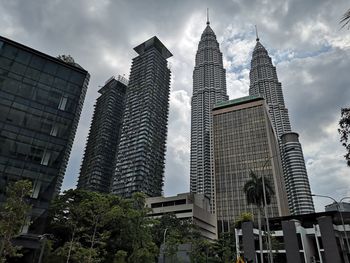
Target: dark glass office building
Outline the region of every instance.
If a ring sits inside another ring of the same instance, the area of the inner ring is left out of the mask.
[[[169,103],[170,81],[170,70],[167,66],[167,59],[173,55],[170,52],[157,37],[153,37],[133,49],[140,55],[133,59],[127,93],[123,124],[120,142],[117,157],[117,164],[112,189],[112,193],[129,198],[134,192],[142,192],[152,197],[161,195],[162,191],[166,145],[167,125]]]
[[[33,207],[31,214],[27,219],[33,223],[24,225],[22,232],[24,236],[28,236],[42,233],[49,204],[53,197],[60,189],[65,172],[83,104],[89,80],[88,72],[75,63],[66,63],[59,59],[47,55],[28,47],[0,36],[0,201],[4,201],[4,194],[6,187],[9,183],[22,179],[28,179],[33,183],[33,189],[31,199]]]
[[[113,77],[106,81],[105,85],[98,91],[101,95],[97,100],[91,125],[89,135],[81,168],[77,187],[84,189],[106,193],[110,192],[110,187],[115,169],[115,160],[119,141],[125,103],[125,98],[127,87],[127,80],[120,76],[116,79]]]

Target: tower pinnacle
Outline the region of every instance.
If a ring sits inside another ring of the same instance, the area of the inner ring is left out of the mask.
[[[207,23],[205,24],[209,25],[210,24],[209,17],[209,8],[207,8]]]
[[[259,41],[258,33],[257,26],[258,25],[255,25],[256,37],[256,41]]]

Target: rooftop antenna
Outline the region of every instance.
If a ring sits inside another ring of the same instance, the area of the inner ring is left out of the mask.
[[[255,25],[256,37],[256,41],[259,41],[258,33],[257,26],[258,25]]]
[[[205,24],[209,25],[210,24],[209,19],[209,8],[207,8],[207,23]]]

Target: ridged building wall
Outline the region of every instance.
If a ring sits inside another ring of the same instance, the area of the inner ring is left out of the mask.
[[[210,198],[211,207],[211,211],[215,212],[215,201],[213,153],[212,130],[212,119],[211,110],[216,103],[229,99],[226,92],[226,72],[223,66],[222,54],[215,34],[210,26],[209,20],[205,29],[201,36],[195,60],[195,65],[193,73],[193,91],[191,103],[191,154],[190,161],[190,191],[194,193],[201,193]]]
[[[250,75],[250,84],[249,95],[259,95],[265,98],[273,126],[277,136],[282,160],[284,178],[285,180],[289,207],[291,214],[305,214],[314,212],[314,207],[306,168],[301,146],[296,133],[292,132],[287,108],[285,106],[283,94],[282,90],[282,86],[278,79],[275,66],[273,66],[272,61],[267,51],[257,37],[257,42],[252,55]]]

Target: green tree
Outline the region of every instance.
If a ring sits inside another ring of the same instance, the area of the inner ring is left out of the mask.
[[[349,26],[350,20],[350,9],[348,9],[341,18],[340,23],[341,24],[342,24],[341,28],[342,28],[346,26],[350,27]]]
[[[213,252],[211,256],[212,258],[212,262],[219,262],[228,263],[233,262],[236,258],[236,250],[235,233],[232,231],[228,232],[222,233],[219,236],[218,240],[217,240],[213,243],[213,247],[212,249],[214,253]]]
[[[1,205],[0,210],[0,262],[5,262],[7,257],[20,257],[23,255],[19,253],[21,247],[13,245],[13,240],[19,235],[22,228],[27,221],[28,214],[31,209],[28,198],[31,194],[32,186],[31,182],[27,180],[21,180],[16,182],[9,185],[6,192],[6,201]]]
[[[350,108],[342,108],[341,111],[341,117],[339,123],[339,127],[338,131],[341,136],[340,141],[345,148],[346,149],[346,153],[344,156],[347,162],[347,165],[350,166],[350,145],[349,141],[350,127]]]
[[[241,229],[243,221],[244,222],[246,222],[253,221],[253,217],[252,213],[247,212],[243,212],[240,216],[235,222],[235,224],[234,222],[235,228]]]
[[[159,251],[157,247],[152,238],[151,227],[154,222],[155,221],[147,216],[149,209],[145,207],[145,198],[146,196],[142,193],[135,193],[129,201],[132,205],[132,209],[129,210],[128,216],[129,228],[129,232],[131,240],[131,253],[129,257],[129,262],[137,262],[144,263],[153,262],[157,256]]]
[[[126,259],[127,257],[127,252],[122,250],[121,250],[117,251],[117,252],[114,259],[113,263],[127,263]]]
[[[264,208],[264,203],[263,184],[262,177],[258,177],[253,171],[250,171],[250,180],[247,181],[244,186],[244,191],[246,195],[246,199],[248,204],[252,204],[256,206],[257,207],[258,215],[259,240],[259,244],[260,250],[261,252],[263,248],[262,242],[261,223],[261,213],[263,206]],[[266,199],[266,203],[269,204],[271,203],[271,199],[274,193],[272,186],[270,182],[267,178],[264,178],[265,189]],[[261,261],[262,263],[263,261],[263,253],[260,253]]]
[[[121,201],[119,197],[111,195],[104,195],[94,192],[78,190],[68,190],[54,200],[51,206],[49,215],[50,223],[47,229],[47,233],[52,233],[55,237],[55,242],[50,260],[55,260],[62,263],[63,259],[68,262],[80,262],[84,259],[84,262],[99,262],[103,260],[107,253],[106,248],[107,242],[110,236],[111,231],[109,227],[110,222],[117,217],[118,206]]]

